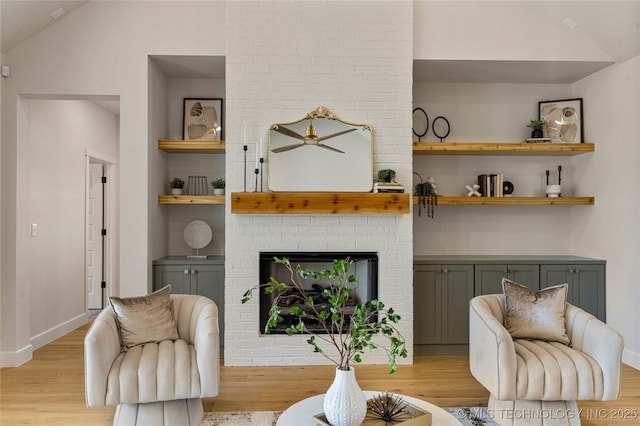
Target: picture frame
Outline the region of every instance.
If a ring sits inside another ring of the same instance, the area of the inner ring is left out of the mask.
[[[183,139],[187,141],[197,140],[218,141],[223,140],[223,102],[222,98],[184,98],[183,111]]]
[[[572,99],[564,99],[539,102],[539,119],[547,121],[547,125],[545,129],[545,137],[550,138],[552,143],[584,143],[583,98],[576,98]]]

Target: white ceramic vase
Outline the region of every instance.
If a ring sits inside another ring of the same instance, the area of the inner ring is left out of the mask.
[[[363,423],[366,413],[366,399],[364,393],[359,386],[356,380],[354,367],[347,371],[336,368],[336,375],[334,381],[325,394],[323,406],[325,416],[332,426],[359,426]]]
[[[183,188],[171,188],[171,194],[174,195],[182,195],[183,193]]]

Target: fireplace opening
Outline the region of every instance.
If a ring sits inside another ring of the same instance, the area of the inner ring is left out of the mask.
[[[287,283],[291,281],[289,272],[284,265],[275,263],[273,257],[288,258],[292,266],[299,265],[304,269],[312,269],[317,271],[325,269],[331,270],[333,260],[350,258],[353,262],[347,274],[355,276],[358,284],[351,294],[351,298],[346,307],[346,315],[352,314],[356,305],[378,298],[378,253],[365,252],[261,252],[259,260],[259,269],[260,283],[268,283],[272,276],[279,281]],[[280,303],[281,315],[285,321],[276,328],[271,330],[270,334],[284,334],[286,328],[298,322],[298,317],[291,314],[294,306],[304,310],[311,308],[300,302],[296,294],[289,294],[282,297]],[[329,304],[321,292],[330,284],[321,280],[301,279],[305,290],[312,298],[317,309],[324,309]],[[263,334],[269,317],[269,312],[276,294],[266,294],[261,289],[259,297],[260,321],[259,325],[261,334]],[[305,321],[306,327],[318,333],[325,333],[324,328],[319,324],[315,324],[309,321]]]

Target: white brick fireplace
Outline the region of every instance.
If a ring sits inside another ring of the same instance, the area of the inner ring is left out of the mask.
[[[250,160],[261,134],[266,140],[268,127],[273,123],[295,121],[321,105],[340,118],[352,122],[370,124],[374,131],[374,171],[384,168],[396,169],[398,180],[409,190],[412,180],[411,128],[412,124],[412,63],[413,7],[411,2],[399,1],[319,1],[279,2],[229,2],[226,6],[226,125],[228,130],[226,163],[227,193],[244,190],[243,129],[247,124]],[[258,296],[245,306],[240,303],[243,292],[258,282],[260,252],[377,252],[379,257],[379,297],[389,306],[393,306],[402,316],[400,327],[410,349],[413,341],[412,254],[412,215],[257,215],[231,214],[229,201],[226,206],[225,365],[288,365],[325,364],[325,358],[313,353],[304,336],[261,336],[258,330]],[[382,351],[364,357],[365,363],[386,363]],[[248,190],[253,190],[253,172],[249,169]]]

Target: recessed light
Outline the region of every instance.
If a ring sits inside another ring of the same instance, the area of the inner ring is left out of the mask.
[[[50,15],[52,19],[56,20],[57,19],[66,13],[66,10],[62,8],[59,8],[51,13]]]
[[[573,30],[574,29],[578,26],[578,23],[577,23],[569,18],[565,18],[562,22],[564,25]]]

